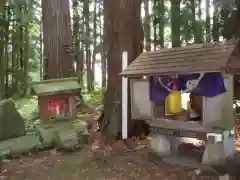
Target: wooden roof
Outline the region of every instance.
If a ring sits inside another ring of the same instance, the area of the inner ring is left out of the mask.
[[[232,40],[221,42],[189,45],[185,47],[172,48],[168,49],[163,49],[155,51],[148,52],[144,52],[133,61],[121,74],[121,75],[129,77],[135,77],[157,75],[170,75],[190,73],[199,72],[218,72],[226,69],[227,65],[233,64],[236,68],[236,64],[240,68],[239,58],[231,58],[238,44],[239,40],[237,39],[232,39]]]
[[[42,96],[55,95],[61,93],[66,93],[79,92],[80,94],[81,87],[79,83],[78,82],[78,78],[74,77],[70,77],[72,78],[68,78],[56,79],[46,80],[35,82],[32,83],[32,88],[34,91],[38,96]]]

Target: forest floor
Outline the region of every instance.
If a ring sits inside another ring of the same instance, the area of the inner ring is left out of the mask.
[[[146,147],[135,152],[119,153],[114,155],[105,153],[99,149],[95,151],[92,143],[92,147],[89,145],[76,152],[68,153],[61,153],[54,150],[36,153],[17,159],[8,160],[3,162],[2,171],[0,179],[5,180],[45,180],[49,179],[54,180],[153,180],[157,179],[166,180],[194,180],[192,179],[200,180],[200,177],[197,178],[194,172],[180,168],[170,167],[162,163],[162,166],[156,165],[148,160],[148,150]]]
[[[171,167],[165,164],[156,165],[150,160],[148,155],[149,149],[149,140],[147,139],[139,141],[135,139],[133,144],[133,148],[128,149],[122,141],[118,141],[108,142],[102,137],[100,133],[95,131],[97,115],[92,113],[80,118],[93,124],[92,129],[89,130],[89,143],[80,149],[73,152],[60,152],[55,149],[43,152],[31,153],[28,154],[19,158],[3,160],[3,161],[0,165],[0,180],[45,180],[49,179],[54,180],[154,180],[158,179],[165,180],[202,180],[202,177],[196,177],[196,172],[177,167]],[[29,108],[34,106],[28,105],[30,106],[25,106],[23,112],[29,111]]]
[[[54,149],[48,151],[29,154],[20,158],[4,160],[0,171],[0,180],[45,180],[49,179],[54,180],[127,180],[153,180],[157,179],[166,180],[200,180],[201,178],[196,176],[195,172],[180,168],[167,166],[167,164],[157,165],[150,161],[148,155],[149,149],[145,147],[149,146],[149,140],[147,139],[138,142],[134,149],[135,151],[127,148],[122,141],[106,142],[99,132],[92,130],[96,127],[93,126],[90,134],[89,143],[80,149],[74,152],[59,152]],[[87,119],[94,119],[90,115]]]
[[[49,179],[54,180],[154,180],[158,179],[165,180],[200,180],[200,177],[197,178],[194,172],[185,170],[181,168],[177,168],[169,167],[163,164],[162,166],[157,166],[149,161],[147,157],[147,149],[137,151],[104,158],[104,159],[89,155],[86,155],[87,148],[78,152],[63,154],[53,151],[43,152],[19,159],[12,160],[4,163],[0,179],[5,180],[45,180]]]

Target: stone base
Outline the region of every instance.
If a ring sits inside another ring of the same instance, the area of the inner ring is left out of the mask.
[[[169,138],[165,136],[161,135],[154,136],[151,142],[151,147],[153,151],[153,152],[162,157],[171,155],[176,154],[177,154],[178,148],[179,143],[180,145],[180,140],[176,139],[175,137]],[[202,158],[202,164],[207,165],[216,165],[224,164],[226,159],[226,156],[224,150],[224,145],[220,143],[215,143],[217,144],[207,144]]]
[[[202,160],[202,164],[209,165],[218,165],[225,164],[226,156],[224,152],[224,145],[221,143],[218,143],[214,144],[206,144],[205,149]]]
[[[226,174],[227,175],[221,176],[219,176],[218,179],[221,180],[234,180],[233,177],[230,176]]]
[[[70,150],[76,148],[78,145],[78,138],[76,132],[72,130],[67,130],[69,131],[58,132],[57,135],[57,142],[56,140],[57,149],[61,149]]]
[[[204,154],[202,159],[202,163],[208,165],[221,165],[226,163],[227,158],[232,156],[234,155],[236,151],[235,144],[235,138],[232,134],[231,136],[229,131],[225,131],[223,134],[223,138],[222,142],[216,142],[211,144],[209,143],[206,144]]]
[[[170,155],[171,151],[171,149],[170,142],[168,138],[162,135],[156,135],[156,136],[152,138],[151,145],[151,149],[152,147],[153,152],[160,156],[166,156]]]
[[[27,136],[22,136],[17,138],[13,138],[8,140],[2,141],[0,143],[0,156],[4,154],[6,156],[12,155],[17,156],[21,155],[22,154],[28,153],[32,151],[40,150],[42,149],[42,145],[40,141],[39,136],[35,135],[25,135]]]
[[[78,121],[76,122],[72,121],[69,121],[65,122],[61,122],[45,125],[39,125],[37,128],[43,147],[48,148],[54,147],[58,149],[63,149],[68,150],[73,149],[77,147],[81,147],[82,145],[87,143],[88,139],[88,132],[87,125],[88,124],[83,121]]]

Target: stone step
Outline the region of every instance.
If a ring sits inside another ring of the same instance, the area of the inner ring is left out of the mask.
[[[88,133],[87,124],[84,122],[79,121],[77,122],[61,122],[45,125],[41,125],[37,126],[37,129],[41,138],[42,143],[45,148],[49,148],[54,146],[55,148],[68,150],[77,147],[81,147],[82,145],[87,143],[88,139]]]

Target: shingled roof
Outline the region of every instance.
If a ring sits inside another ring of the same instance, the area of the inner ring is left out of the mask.
[[[169,75],[190,73],[199,72],[214,72],[225,71],[226,67],[234,64],[235,68],[240,68],[240,59],[235,56],[232,58],[236,48],[239,43],[239,39],[232,39],[232,40],[214,43],[196,44],[183,47],[174,48],[157,50],[158,51],[143,52],[120,74],[127,77],[135,77],[157,75]]]
[[[61,93],[71,93],[75,92],[80,93],[81,87],[81,86],[78,82],[78,78],[74,77],[69,77],[71,78],[54,79],[38,81],[39,82],[33,82],[31,83],[33,91],[39,96],[44,96],[53,95]]]

